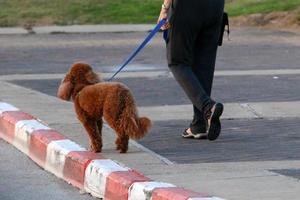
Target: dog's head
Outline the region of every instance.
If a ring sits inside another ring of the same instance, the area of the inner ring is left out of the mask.
[[[70,100],[75,88],[78,86],[83,87],[87,85],[91,85],[97,83],[101,81],[97,74],[93,72],[91,66],[85,63],[84,63],[78,62],[80,63],[74,63],[71,67],[69,71],[62,80],[57,93],[57,96],[61,99],[68,101]]]

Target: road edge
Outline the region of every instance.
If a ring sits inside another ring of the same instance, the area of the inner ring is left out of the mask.
[[[220,198],[211,196],[201,193],[188,190],[169,183],[154,181],[135,170],[129,168],[120,163],[104,157],[101,154],[88,151],[82,147],[55,130],[45,125],[42,121],[31,115],[22,111],[10,104],[0,101],[0,137],[24,153],[41,167],[74,186],[96,197],[112,200],[120,200],[124,199],[137,200],[151,199],[154,200],[223,200]]]

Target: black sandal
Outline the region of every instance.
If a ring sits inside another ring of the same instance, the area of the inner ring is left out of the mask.
[[[219,103],[215,103],[209,111],[208,110],[207,117],[208,125],[208,129],[207,133],[208,139],[212,141],[217,139],[219,137],[221,130],[221,125],[220,118],[223,112],[223,104]]]

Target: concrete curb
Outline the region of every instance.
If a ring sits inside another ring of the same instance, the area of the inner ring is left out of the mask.
[[[123,32],[146,32],[152,30],[155,25],[153,24],[101,24],[99,25],[81,25],[59,26],[48,26],[32,27],[32,30],[29,31],[21,27],[1,28],[0,29],[0,35],[3,34],[26,34],[30,33],[41,34],[47,34],[68,33],[103,33],[116,32],[114,33]]]
[[[52,129],[39,120],[29,114],[23,112],[11,105],[4,102],[0,102],[0,137],[13,145],[28,156],[41,167],[76,187],[97,197],[112,200],[126,200],[124,199],[135,200],[222,200],[221,198],[213,197],[181,188],[169,183],[157,182],[146,177],[138,172],[112,160],[104,158],[101,154],[92,153],[74,142],[68,139],[60,133]]]

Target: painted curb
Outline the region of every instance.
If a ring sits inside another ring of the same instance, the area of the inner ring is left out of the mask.
[[[0,137],[13,145],[28,156],[41,167],[76,187],[96,197],[103,198],[107,200],[178,200],[222,200],[221,198],[213,197],[176,186],[172,184],[154,181],[138,172],[112,160],[104,158],[101,154],[94,153],[87,150],[46,125],[38,119],[29,114],[22,112],[17,108],[5,102],[0,102]]]

